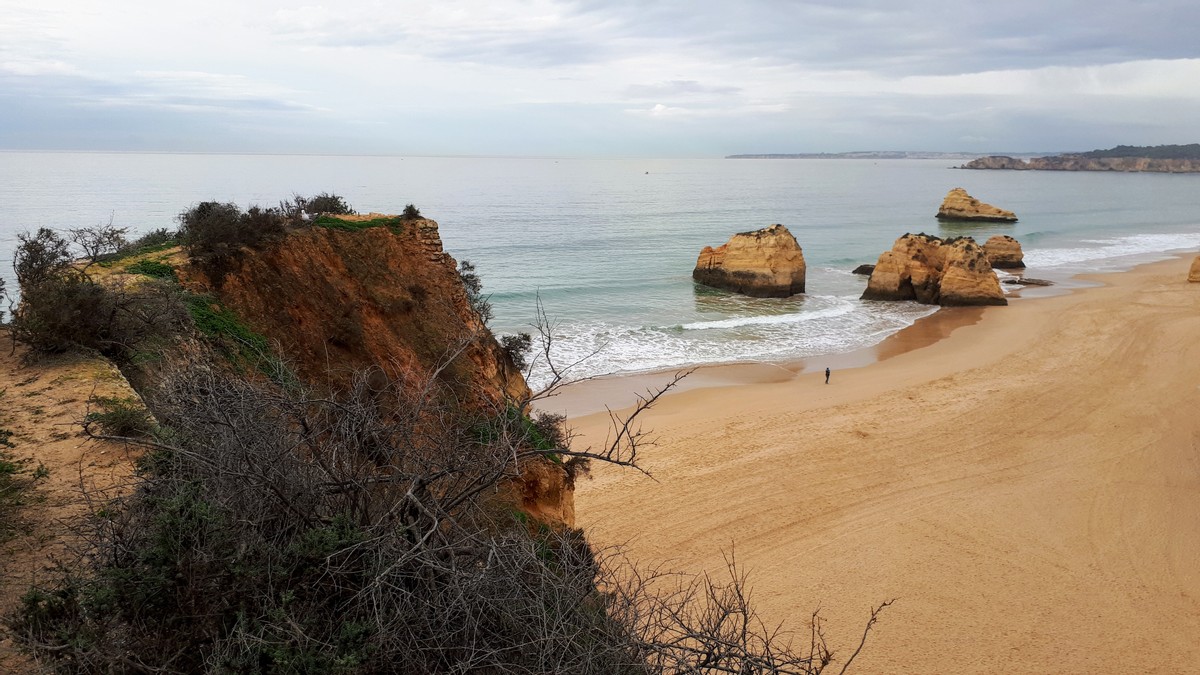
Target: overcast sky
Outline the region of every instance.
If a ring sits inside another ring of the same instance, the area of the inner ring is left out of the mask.
[[[1053,151],[1200,141],[1200,3],[1195,0],[986,0],[824,0],[813,2],[754,0],[478,0],[425,2],[350,0],[309,4],[248,0],[0,0],[0,149],[48,149],[564,156],[719,156],[732,153],[878,150]]]

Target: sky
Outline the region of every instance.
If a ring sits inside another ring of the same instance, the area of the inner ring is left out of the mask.
[[[1193,0],[986,0],[825,0],[810,2],[779,0],[443,0],[432,2],[353,0],[308,4],[250,0],[0,0],[0,149],[435,155],[706,157],[738,153],[910,150],[961,152],[1051,152],[1200,141],[1200,3]]]

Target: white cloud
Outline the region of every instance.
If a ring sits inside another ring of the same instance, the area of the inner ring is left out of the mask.
[[[1190,104],[1200,98],[1200,60],[1192,43],[1200,6],[1184,0],[1161,0],[1153,9],[1113,0],[1010,0],[1002,12],[969,3],[947,13],[944,0],[917,0],[901,5],[874,0],[788,3],[747,0],[736,5],[676,0],[448,0],[432,3],[347,0],[335,3],[221,0],[183,5],[145,0],[112,0],[101,5],[80,0],[0,1],[0,94],[20,99],[19,109],[0,109],[0,147],[15,141],[2,129],[12,121],[51,137],[61,106],[164,113],[156,126],[169,131],[175,113],[205,114],[206,143],[224,127],[229,112],[270,122],[281,136],[313,137],[314,124],[327,124],[331,131],[361,133],[363,144],[403,148],[414,137],[427,149],[492,136],[497,119],[513,120],[494,143],[535,153],[562,152],[572,131],[615,153],[651,147],[655,134],[682,134],[663,121],[683,122],[696,153],[713,152],[718,135],[726,143],[777,136],[856,146],[1011,142],[1035,112],[1039,128],[1066,127],[1099,144],[1165,136],[1200,137],[1200,125],[1162,103]],[[126,126],[96,120],[87,133],[117,140]],[[1130,122],[1131,137],[1111,138],[1114,129]],[[1038,130],[1030,129],[1024,137],[1038,143]],[[179,146],[190,142],[181,126]]]

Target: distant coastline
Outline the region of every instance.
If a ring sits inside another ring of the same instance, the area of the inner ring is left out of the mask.
[[[726,155],[725,159],[971,159],[983,157],[985,153],[948,152],[911,151],[860,151],[856,152],[832,153],[775,153]],[[1032,157],[1034,155],[1016,155]]]
[[[1142,146],[1117,146],[1112,149],[1024,159],[1011,156],[997,155],[977,158],[958,167],[962,169],[989,170],[1101,171],[1120,172],[1189,173],[1200,173],[1200,144],[1184,145]]]

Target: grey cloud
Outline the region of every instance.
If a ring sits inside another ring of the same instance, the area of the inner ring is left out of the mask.
[[[671,99],[680,97],[703,96],[724,96],[736,94],[742,91],[741,87],[705,85],[695,80],[675,80],[653,84],[638,84],[627,87],[624,93],[626,98],[630,99],[645,100]]]
[[[1195,26],[1200,25],[1200,4],[1189,0],[1166,0],[1154,4],[1121,0],[1017,0],[963,3],[944,0],[913,0],[903,3],[856,0],[834,3],[741,0],[735,11],[725,4],[703,4],[673,0],[648,4],[634,0],[582,0],[574,4],[576,11],[618,22],[623,35],[654,39],[680,39],[738,60],[752,58],[832,69],[866,70],[894,74],[946,74],[1055,65],[1094,65],[1131,60],[1197,57]]]

